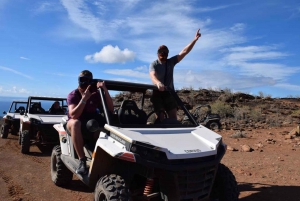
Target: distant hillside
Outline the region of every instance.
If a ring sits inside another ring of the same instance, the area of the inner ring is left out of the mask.
[[[218,91],[204,89],[196,90],[189,90],[185,89],[176,91],[181,99],[192,113],[198,105],[202,105],[209,104],[212,109],[212,113],[216,113],[220,115],[223,129],[234,129],[241,130],[245,129],[262,128],[274,127],[300,123],[300,98],[272,98],[269,96],[265,97],[255,96],[243,93],[233,93],[224,90]],[[132,99],[139,103],[140,98],[137,94],[127,93],[123,93],[115,96],[114,101],[116,105],[120,104],[125,99]],[[150,94],[146,96],[144,109],[148,112],[153,110],[152,105],[150,102]],[[183,120],[184,114],[179,110],[178,120]],[[205,108],[202,115],[201,113],[199,119],[206,113]]]
[[[232,93],[229,91],[216,91],[204,89],[196,90],[189,90],[185,89],[176,91],[180,98],[191,112],[193,113],[196,106],[209,104],[212,109],[212,113],[216,113],[220,115],[223,129],[232,129],[241,130],[246,129],[265,128],[282,126],[300,123],[300,98],[276,98],[255,96],[243,93]],[[117,94],[113,99],[115,105],[120,105],[124,99],[133,99],[138,103],[140,99],[139,95],[130,93]],[[150,94],[146,94],[144,109],[147,112],[153,111],[152,104],[150,101]],[[184,116],[183,111],[179,110],[177,119],[182,120]],[[201,112],[199,119],[207,112],[205,106]],[[4,120],[0,117],[0,121]]]
[[[212,108],[212,112],[221,115],[222,119],[223,128],[228,129],[237,129],[266,128],[276,126],[282,126],[292,124],[299,124],[300,120],[300,98],[272,98],[269,96],[265,97],[255,96],[243,93],[232,93],[229,91],[217,91],[202,89],[200,90],[181,90],[177,91],[180,98],[193,108],[201,104],[210,104]]]

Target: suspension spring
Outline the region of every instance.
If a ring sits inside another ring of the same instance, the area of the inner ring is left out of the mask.
[[[142,194],[146,195],[146,196],[151,194],[153,190],[154,183],[154,179],[147,178],[146,184],[144,189],[144,193]]]

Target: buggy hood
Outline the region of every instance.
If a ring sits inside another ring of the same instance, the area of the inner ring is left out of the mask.
[[[60,123],[63,117],[66,117],[66,115],[32,115],[31,113],[30,118],[38,120],[42,123],[45,124],[51,124]]]
[[[192,158],[208,156],[217,154],[217,149],[222,140],[222,136],[205,127],[200,125],[201,126],[190,128],[149,128],[123,128],[107,125],[105,125],[105,128],[119,137],[130,143],[140,142],[146,144],[154,146],[154,149],[162,151],[166,153],[168,159],[173,159]]]
[[[9,113],[5,116],[9,116],[13,119],[20,119],[20,116],[22,116],[18,113]]]

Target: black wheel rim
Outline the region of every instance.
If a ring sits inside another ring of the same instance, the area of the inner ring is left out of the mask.
[[[213,131],[214,130],[218,129],[218,124],[214,122],[210,125],[210,127]]]

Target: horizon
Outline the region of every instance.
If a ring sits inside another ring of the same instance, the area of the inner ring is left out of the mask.
[[[260,91],[275,98],[300,97],[300,46],[300,23],[300,4],[297,0],[279,1],[267,0],[262,2],[257,0],[238,2],[232,0],[224,2],[220,0],[212,1],[189,1],[179,0],[175,2],[170,0],[162,1],[125,0],[113,1],[98,1],[76,0],[71,2],[67,0],[14,1],[2,0],[0,4],[0,38],[2,42],[0,49],[0,96],[9,97],[47,96],[64,97],[78,86],[77,77],[81,71],[87,69],[91,71],[95,78],[151,84],[149,73],[149,66],[151,62],[157,59],[156,51],[159,46],[163,44],[167,45],[170,51],[169,58],[179,53],[194,37],[199,28],[202,35],[197,42],[192,50],[174,69],[174,79],[175,89],[191,88],[198,89],[229,89],[233,91],[259,96]]]
[[[256,97],[265,98],[269,97],[273,99],[300,99],[300,95],[294,95],[296,96],[290,95],[283,97],[275,97],[270,94],[265,93],[261,91],[258,92],[258,94],[252,94],[240,91],[233,91],[230,89],[226,88],[222,89],[218,88],[219,89],[205,88],[200,88],[196,89],[189,87],[184,87],[180,89],[175,89],[175,91],[179,91],[188,90],[195,91],[206,90],[210,91],[219,92],[223,91],[225,93],[227,92],[233,94],[233,95],[242,93]],[[34,95],[24,96],[4,96],[0,95],[0,101],[10,101],[15,100],[13,101],[23,100],[27,100],[29,96],[33,96]],[[123,92],[113,91],[116,93],[110,93],[112,98],[115,98],[115,96],[120,95],[118,94]],[[51,97],[55,97],[62,98],[63,96],[49,96]],[[2,100],[3,98],[7,100]],[[67,96],[67,95],[65,96],[66,98]],[[42,95],[41,97],[43,97]],[[45,97],[47,97],[46,95]]]

